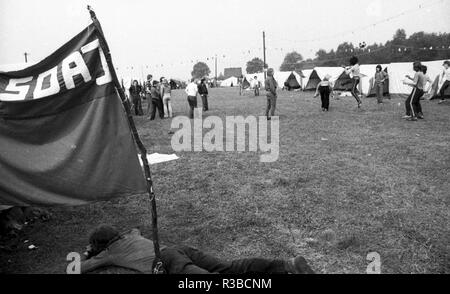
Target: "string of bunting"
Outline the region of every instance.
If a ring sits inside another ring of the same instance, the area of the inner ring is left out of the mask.
[[[450,46],[425,47],[421,48],[404,46],[400,45],[391,44],[388,46],[384,46],[374,50],[369,50],[362,53],[356,54],[354,55],[358,57],[365,56],[389,49],[393,50],[393,52],[407,52],[408,50],[431,51],[437,50],[440,51],[450,51]],[[308,61],[302,61],[294,63],[283,63],[287,65],[306,64],[322,63],[326,62],[337,61],[350,57],[351,56],[343,56],[339,57],[330,59],[324,59]],[[346,50],[343,52],[350,53],[357,53],[359,50]]]
[[[450,46],[443,46],[417,47],[390,44],[389,46],[385,46],[375,49],[367,48],[363,48],[345,49],[344,53],[354,53],[358,56],[363,56],[376,53],[377,52],[391,48],[395,51],[399,52],[418,51],[450,51]],[[126,67],[127,70],[140,69],[140,68],[145,69],[163,68],[165,64],[156,64],[158,65],[150,66],[148,65],[137,67],[132,66]],[[346,57],[339,58],[329,59],[308,62],[304,61],[303,63],[312,63],[319,62],[336,61],[342,59]],[[196,63],[200,61],[199,59],[193,59],[189,62],[175,63],[178,64],[192,64]],[[266,48],[267,51],[275,50],[278,51],[288,51],[281,48]],[[214,61],[215,57],[207,57],[209,58],[203,59],[203,61]],[[226,55],[221,55],[221,59],[218,55],[218,60],[222,60],[226,58]],[[252,50],[248,50],[246,54],[250,55]],[[296,63],[286,63],[284,64],[291,65]],[[175,64],[173,63],[169,66],[174,66]]]
[[[444,3],[444,0],[439,0],[432,3],[428,3],[426,2],[419,4],[417,8],[410,9],[389,17],[383,19],[379,21],[372,23],[368,25],[353,29],[344,31],[334,34],[322,37],[317,37],[309,39],[293,40],[292,39],[280,38],[275,35],[275,39],[276,38],[294,43],[315,42],[333,39],[335,38],[344,36],[348,34],[354,34],[357,32],[369,29],[377,26],[381,24],[389,22],[395,19],[406,15],[413,12],[427,8],[433,7],[433,6]]]
[[[359,31],[365,30],[393,20],[419,10],[431,7],[443,3],[445,0],[439,0],[431,3],[424,2],[416,7],[386,18],[374,23],[355,29],[343,31],[339,33],[323,37],[318,37],[310,39],[296,40],[288,39],[284,39],[293,43],[312,42],[327,40],[346,35],[350,33],[354,34]],[[144,70],[150,70],[172,67],[180,65],[192,65],[200,61],[205,62],[214,62],[216,59],[222,61],[228,58],[230,54],[218,54],[211,57],[207,57],[202,59],[195,58],[185,61],[175,62],[168,64],[158,64],[138,66],[127,66],[125,70],[132,70],[137,69]],[[450,46],[435,46],[419,48],[399,45],[391,45],[388,47],[397,47],[397,52],[406,52],[409,50],[428,50],[445,51],[450,50]],[[387,49],[387,47],[383,47],[378,49],[364,48],[346,49],[345,52],[358,54],[358,56],[362,56]],[[252,55],[253,53],[258,58],[262,49],[260,46],[259,48],[253,48],[250,50],[244,50],[240,52],[242,56]],[[277,47],[271,48],[266,46],[266,51],[272,51],[287,52],[286,48]],[[342,59],[341,57],[336,59],[320,60],[320,62],[333,61]],[[283,39],[273,35],[274,38]],[[259,53],[255,54],[255,50]],[[312,61],[308,63],[315,63]],[[363,53],[358,53],[359,52],[365,52]]]

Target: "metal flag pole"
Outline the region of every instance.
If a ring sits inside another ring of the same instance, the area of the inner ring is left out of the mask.
[[[132,133],[134,139],[140,151],[141,159],[143,163],[145,177],[147,185],[147,190],[150,198],[152,217],[152,235],[156,261],[156,266],[154,270],[155,273],[159,272],[161,265],[161,259],[158,232],[157,219],[157,212],[155,195],[153,189],[153,184],[149,164],[147,158],[147,151],[140,138],[133,119],[129,102],[119,81],[113,64],[109,48],[101,27],[100,23],[97,18],[95,13],[90,6],[86,6],[89,12],[93,23],[98,32],[99,43],[104,53],[112,78],[115,87],[118,92],[125,110]]]

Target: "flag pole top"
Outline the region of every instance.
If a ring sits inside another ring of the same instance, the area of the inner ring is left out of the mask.
[[[87,5],[87,9],[89,12],[91,16],[91,18],[96,18],[96,17],[95,13],[90,5]]]

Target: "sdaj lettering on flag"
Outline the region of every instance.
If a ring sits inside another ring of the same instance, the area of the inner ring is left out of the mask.
[[[147,193],[147,186],[137,156],[137,152],[122,104],[112,80],[111,73],[103,51],[99,43],[99,33],[93,23],[52,54],[40,62],[22,70],[0,73],[0,204],[11,205],[76,205],[130,195]]]

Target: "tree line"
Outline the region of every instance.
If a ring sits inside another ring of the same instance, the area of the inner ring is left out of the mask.
[[[301,54],[295,51],[287,54],[280,68],[281,71],[292,71],[306,69],[310,69],[321,66],[340,66],[348,63],[348,59],[352,56],[358,56],[361,64],[383,64],[395,62],[427,61],[447,59],[450,59],[450,33],[432,33],[418,32],[413,34],[408,37],[404,29],[398,29],[391,40],[388,41],[384,44],[358,45],[348,42],[343,42],[335,49],[328,51],[321,49],[316,52],[314,59],[310,59],[304,60]]]
[[[450,33],[432,33],[418,32],[414,33],[408,37],[404,29],[398,29],[393,36],[392,40],[388,40],[385,44],[379,43],[375,43],[370,45],[354,44],[350,42],[344,42],[338,45],[336,49],[329,50],[319,49],[316,53],[314,59],[304,59],[302,55],[295,51],[287,53],[279,69],[281,71],[299,71],[303,69],[311,69],[315,67],[332,67],[346,65],[351,56],[358,56],[361,64],[385,64],[395,62],[428,61],[450,59]],[[257,73],[263,71],[264,67],[269,67],[259,58],[256,57],[246,63],[246,73],[251,74]],[[199,62],[193,67],[192,76],[200,78],[209,75],[210,71],[207,65],[203,62]]]

